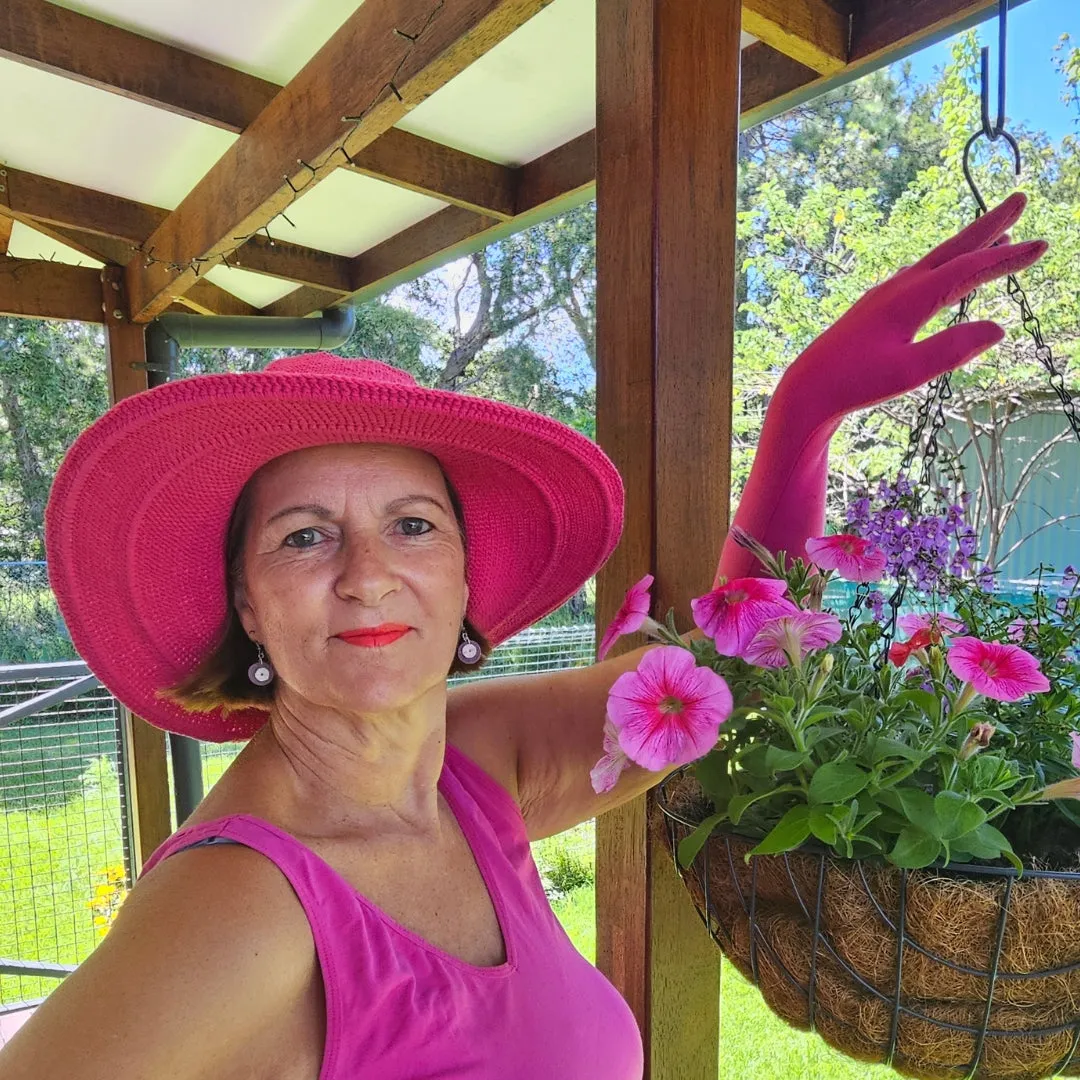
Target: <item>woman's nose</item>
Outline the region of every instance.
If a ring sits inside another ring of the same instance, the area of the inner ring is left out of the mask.
[[[375,541],[365,541],[348,542],[343,549],[341,569],[335,585],[337,592],[344,598],[357,599],[368,606],[375,606],[400,586],[400,577],[394,564],[393,553],[386,550]]]

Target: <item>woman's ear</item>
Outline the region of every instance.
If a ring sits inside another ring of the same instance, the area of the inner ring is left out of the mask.
[[[257,621],[253,610],[247,600],[246,593],[241,583],[235,587],[233,601],[234,608],[245,632],[251,640],[260,640],[258,633]]]

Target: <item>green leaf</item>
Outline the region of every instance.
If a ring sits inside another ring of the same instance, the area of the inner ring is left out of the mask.
[[[731,781],[728,771],[728,763],[720,753],[711,752],[694,764],[694,775],[705,794],[711,799],[715,806],[723,805],[731,796]]]
[[[988,815],[980,806],[960,793],[946,790],[938,793],[934,799],[934,811],[940,826],[938,834],[942,840],[954,840],[964,836],[985,822]]]
[[[879,803],[897,812],[908,822],[937,839],[941,830],[941,824],[937,817],[933,797],[923,791],[912,788],[893,788],[880,792],[877,796]]]
[[[908,826],[901,833],[888,857],[891,862],[902,868],[915,869],[929,865],[940,855],[942,845],[939,840],[914,826]]]
[[[782,785],[764,791],[752,792],[733,797],[728,804],[727,811],[732,823],[737,825],[748,808],[755,803],[777,795],[798,790],[794,785]]]
[[[811,756],[808,751],[791,750],[770,746],[765,755],[765,765],[771,774],[781,771],[788,771],[793,770],[808,762]]]
[[[831,807],[823,805],[816,805],[810,808],[809,821],[809,828],[813,835],[824,844],[831,846],[837,842],[837,823],[829,814]]]
[[[684,838],[678,845],[678,860],[683,869],[687,869],[693,862],[715,827],[728,816],[724,813],[717,813],[707,818],[696,827],[693,832]]]
[[[989,860],[1003,856],[1011,862],[1018,870],[1022,870],[1022,865],[1013,852],[1010,842],[1002,833],[988,822],[984,823],[963,838],[962,847],[978,859]]]
[[[922,689],[909,689],[893,695],[892,700],[896,703],[909,703],[915,705],[920,712],[936,723],[940,717],[940,700],[936,694]]]
[[[912,761],[924,761],[927,755],[925,751],[916,749],[898,740],[883,736],[877,739],[874,745],[872,760],[873,764],[877,764],[882,761],[891,758],[902,758]]]
[[[754,855],[776,854],[794,849],[804,842],[810,834],[810,826],[809,822],[810,808],[805,804],[799,804],[789,809],[766,836],[749,854]]]
[[[865,788],[870,779],[870,774],[851,761],[827,762],[818,768],[811,780],[809,787],[809,798],[811,803],[831,803],[844,802],[852,798]]]

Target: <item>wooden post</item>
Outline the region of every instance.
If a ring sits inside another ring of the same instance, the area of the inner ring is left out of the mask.
[[[627,587],[648,571],[656,574],[654,616],[674,607],[681,629],[691,628],[689,600],[710,588],[728,517],[735,270],[736,171],[739,110],[740,0],[605,0],[597,10],[598,368],[598,440],[620,469],[627,487],[627,525],[621,544],[598,579],[597,626],[612,618]],[[719,953],[702,926],[665,845],[650,839],[647,821],[658,812],[649,797],[600,818],[597,835],[597,963],[627,999],[642,1025],[650,1080],[716,1080],[719,1030]]]
[[[170,797],[168,784],[165,733],[120,706],[122,719],[126,729],[126,773],[129,785],[128,794],[131,809],[133,874],[137,876],[146,860],[171,833]],[[144,327],[128,320],[123,267],[106,267],[101,273],[106,352],[110,400],[111,404],[147,388],[147,370],[131,365],[146,362]]]

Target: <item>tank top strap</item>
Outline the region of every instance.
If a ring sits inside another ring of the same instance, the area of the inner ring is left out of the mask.
[[[466,754],[448,742],[444,762],[443,787],[448,783],[454,785],[455,803],[460,814],[466,814],[480,826],[491,830],[498,846],[505,854],[523,844],[528,845],[527,829],[520,807],[508,791]]]

